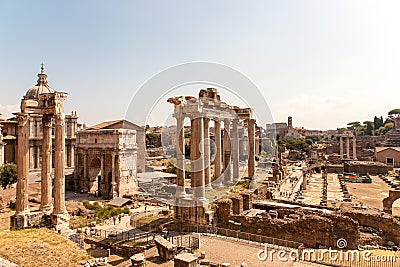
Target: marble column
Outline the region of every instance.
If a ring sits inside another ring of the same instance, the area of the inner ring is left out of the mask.
[[[343,137],[341,136],[339,136],[339,140],[340,154],[341,160],[343,157]]]
[[[255,173],[255,120],[253,119],[249,119],[248,122],[248,130],[249,150],[248,169],[248,176],[249,178],[253,178]]]
[[[204,157],[201,151],[200,147],[204,138],[204,132],[203,117],[198,117],[191,120],[191,153],[190,157],[191,161],[191,186],[194,190],[194,197],[200,201],[205,200],[205,190],[204,183],[205,185],[204,172]]]
[[[51,202],[52,198],[51,194],[52,192],[52,179],[51,175],[52,167],[51,169],[52,146],[52,138],[51,134],[52,128],[52,116],[48,115],[43,115],[42,120],[42,129],[43,129],[42,133],[43,138],[42,145],[42,157],[41,180],[41,203],[40,210],[47,211],[51,210],[52,206]]]
[[[350,159],[350,137],[348,136],[346,136],[346,150],[347,158]]]
[[[221,169],[222,165],[221,158],[221,125],[219,121],[215,120],[214,123],[215,146],[215,150],[214,167],[214,178],[215,180],[219,178],[221,174]],[[213,185],[219,186],[221,185],[221,181],[220,179]]]
[[[211,190],[212,188],[211,184],[210,165],[211,165],[210,158],[210,135],[209,124],[210,120],[209,118],[205,118],[203,119],[204,127],[204,139],[203,143],[204,147],[203,146],[204,155],[203,153],[204,159],[204,169],[205,185],[205,189],[207,190]]]
[[[55,114],[55,156],[54,160],[55,165],[54,172],[54,204],[53,202],[54,207],[53,214],[57,215],[60,214],[68,214],[65,205],[65,122],[63,114]]]
[[[353,159],[356,160],[357,160],[357,155],[356,140],[356,136],[353,136],[352,141],[353,139]]]
[[[16,201],[16,215],[23,215],[29,213],[28,192],[28,185],[29,163],[29,132],[30,128],[29,123],[29,114],[19,113],[18,116],[18,138],[17,171],[18,178],[17,178]]]
[[[223,152],[224,160],[224,174],[223,172],[224,178],[224,183],[228,184],[232,183],[232,171],[231,150],[231,146],[230,125],[230,120],[225,119],[224,122],[224,127],[223,144],[223,148],[224,154]]]
[[[177,139],[176,147],[177,169],[177,176],[176,185],[177,183],[176,196],[177,198],[181,198],[186,196],[185,187],[185,148],[184,127],[184,117],[182,116],[178,116],[176,117],[177,123],[177,132],[176,141]]]
[[[239,176],[239,143],[238,124],[238,120],[233,120],[232,126],[232,149],[233,175],[233,179],[234,181],[238,181],[240,177]]]

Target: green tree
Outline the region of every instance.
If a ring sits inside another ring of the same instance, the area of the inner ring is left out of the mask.
[[[7,188],[10,185],[16,182],[17,182],[17,165],[12,163],[6,163],[0,167],[0,184],[3,189]]]
[[[364,134],[370,136],[374,135],[373,134],[373,128],[374,130],[373,124],[375,124],[371,121],[366,121],[364,122],[363,122],[365,129],[365,130]]]
[[[383,120],[382,115],[379,119],[376,115],[374,118],[373,126],[374,124],[374,130],[376,130],[380,128],[383,124]]]
[[[304,139],[300,138],[297,139],[289,136],[285,136],[281,141],[281,144],[285,145],[286,148],[290,150],[296,150],[300,152],[306,152],[306,153],[310,151],[310,146]]]
[[[393,119],[395,118],[399,118],[400,116],[400,109],[394,109],[388,112],[389,117]]]

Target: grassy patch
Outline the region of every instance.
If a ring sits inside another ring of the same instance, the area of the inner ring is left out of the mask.
[[[0,257],[7,259],[17,264],[22,267],[45,266],[76,266],[79,261],[92,258],[72,242],[48,229],[25,229],[27,230],[13,231],[0,231],[0,238],[1,242],[0,251]]]
[[[85,207],[90,210],[94,210],[95,212],[94,216],[101,219],[108,219],[112,217],[116,217],[121,214],[129,214],[131,210],[127,207],[121,208],[116,208],[112,206],[107,205],[103,207],[98,202],[94,202],[93,204],[86,200],[82,202]]]

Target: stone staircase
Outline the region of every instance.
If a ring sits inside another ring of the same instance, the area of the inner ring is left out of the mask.
[[[398,127],[393,129],[386,134],[386,139],[384,143],[383,142],[383,146],[388,147],[400,147],[400,127]]]

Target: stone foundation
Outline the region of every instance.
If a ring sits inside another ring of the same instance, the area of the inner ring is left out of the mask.
[[[49,215],[47,215],[40,211],[34,211],[36,212],[31,212],[26,214],[14,215],[13,214],[10,218],[10,229],[13,230],[18,230],[26,228],[41,227],[50,227],[51,225],[51,220]]]
[[[52,224],[56,231],[62,231],[66,229],[69,229],[69,221],[70,217],[68,213],[64,213],[66,214],[51,214]]]

